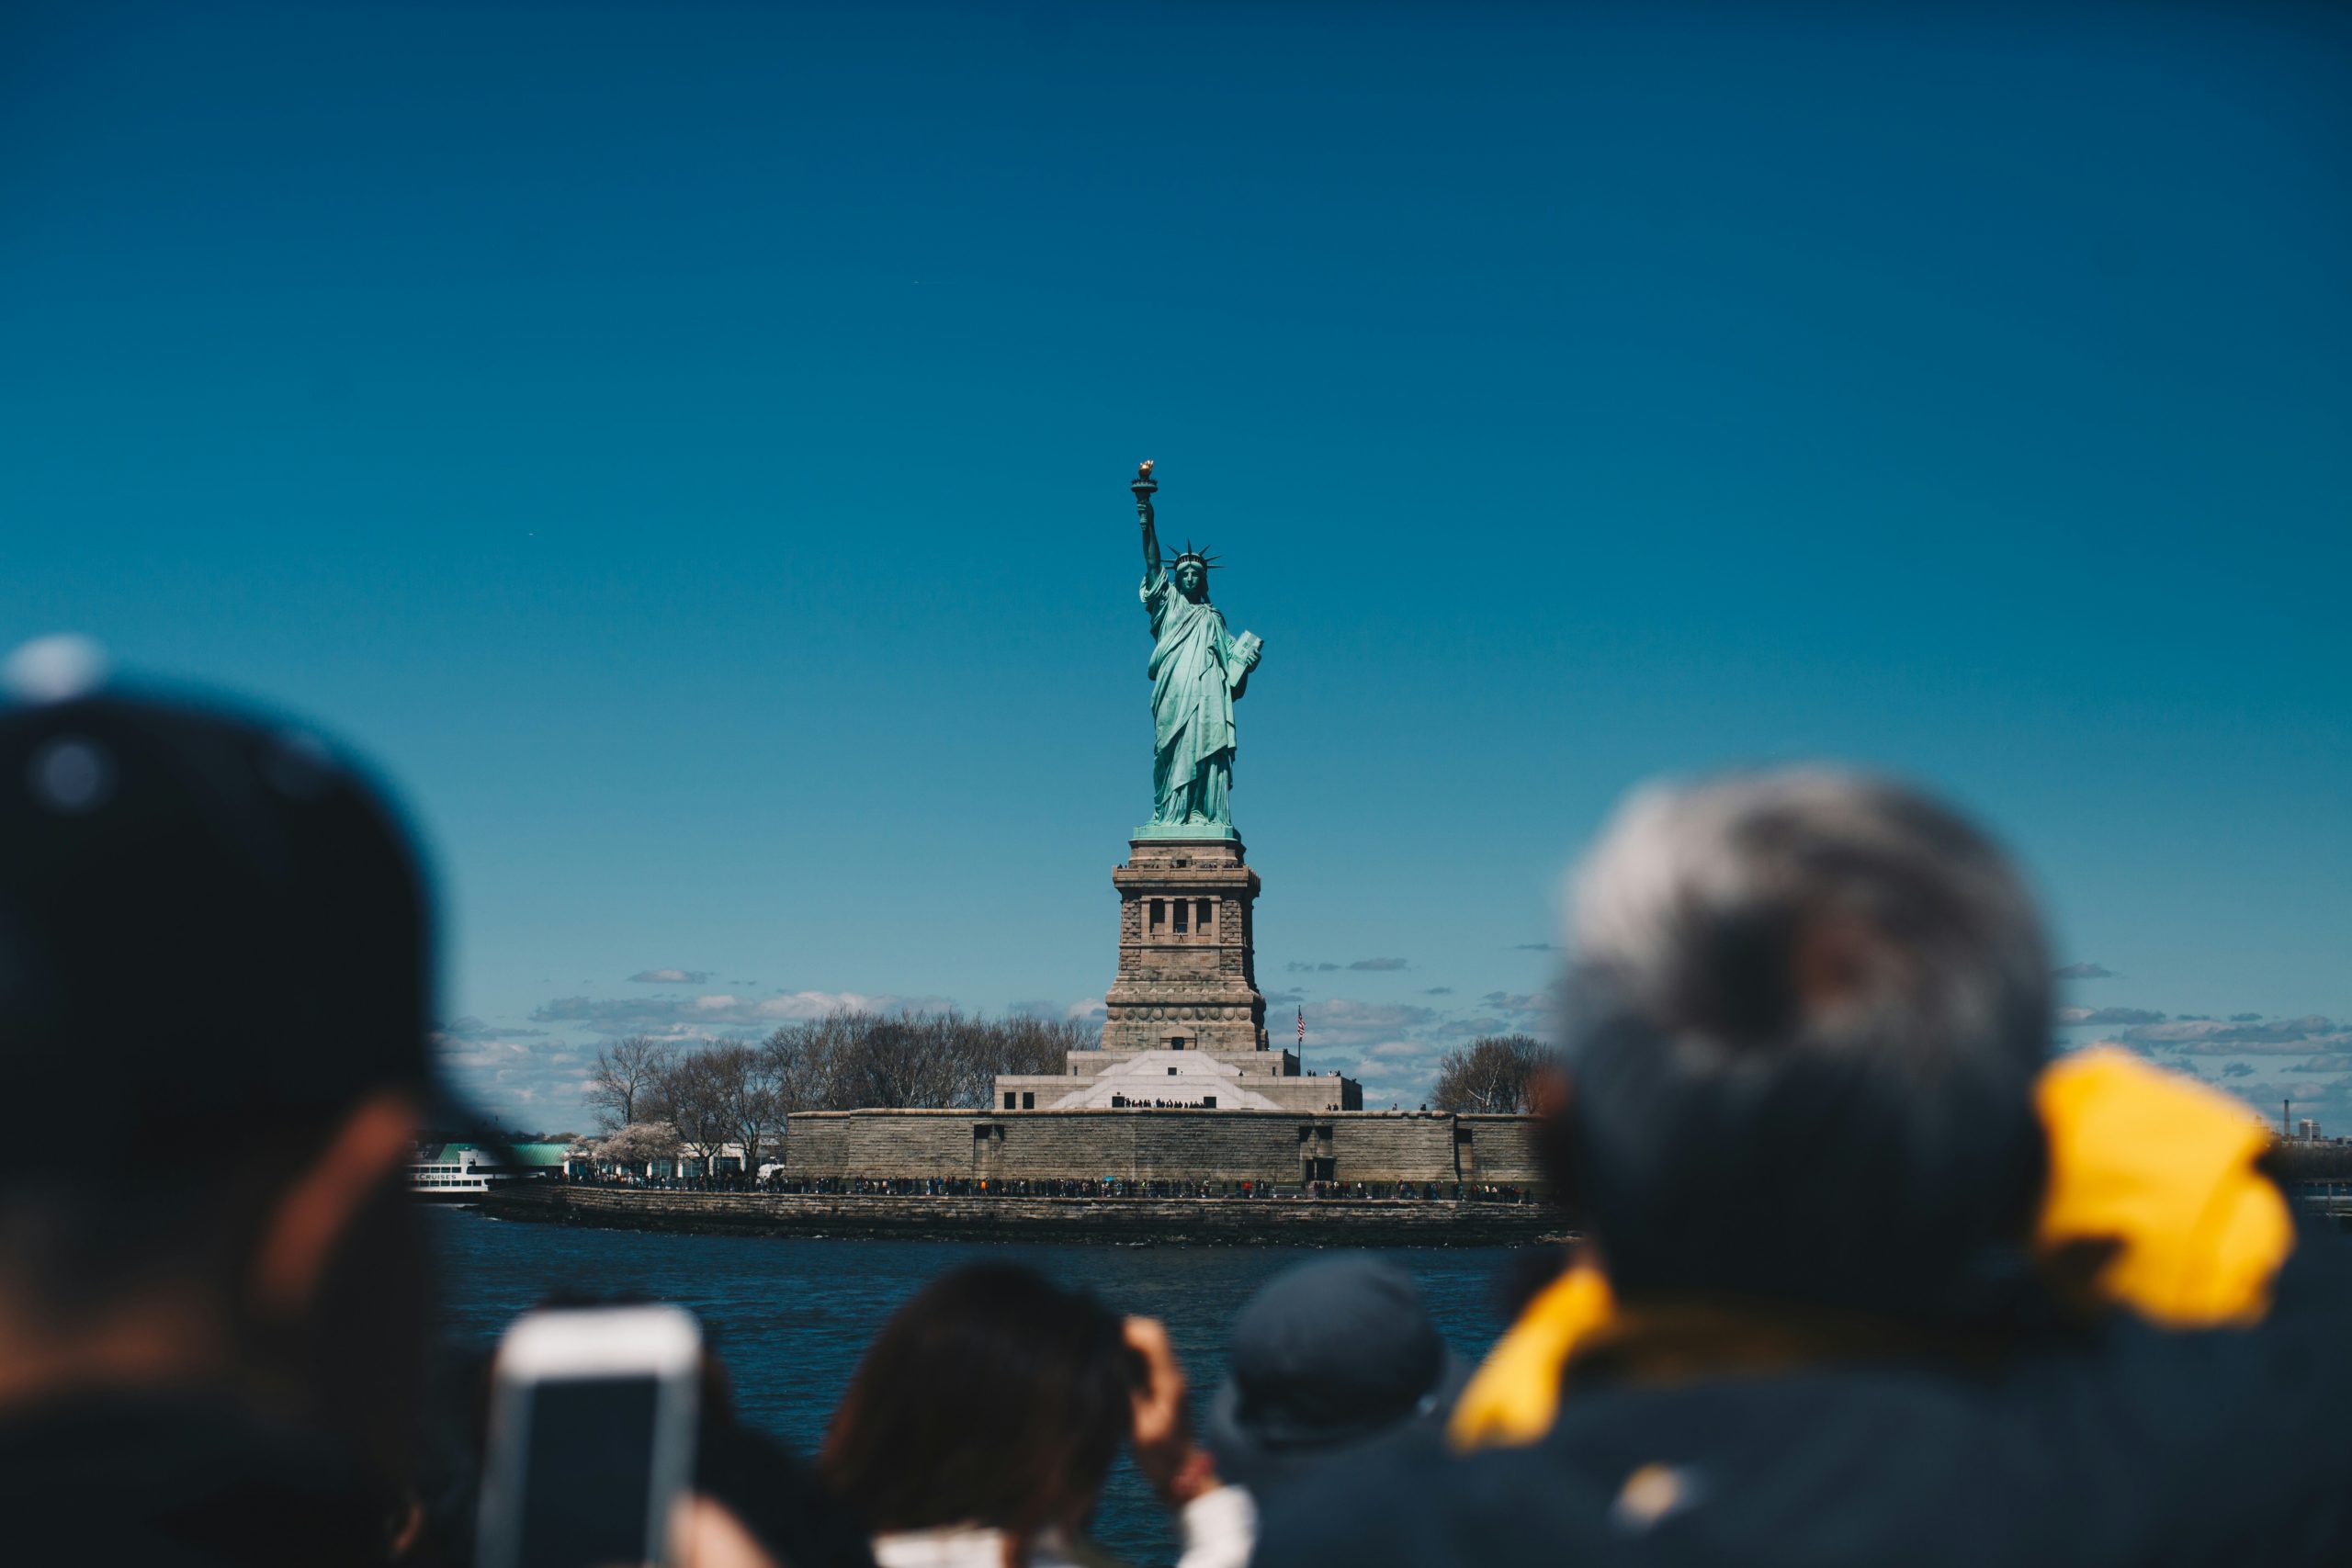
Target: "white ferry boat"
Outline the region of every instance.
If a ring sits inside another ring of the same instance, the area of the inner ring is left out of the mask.
[[[543,1169],[561,1170],[564,1156],[562,1145],[519,1145],[513,1151],[523,1163],[520,1167],[503,1163],[498,1156],[475,1145],[451,1142],[419,1145],[410,1168],[410,1191],[418,1198],[439,1202],[477,1202],[496,1188],[539,1174]]]

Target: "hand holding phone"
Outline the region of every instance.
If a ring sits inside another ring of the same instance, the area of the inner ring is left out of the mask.
[[[693,1477],[702,1360],[701,1335],[693,1315],[673,1306],[547,1309],[526,1315],[506,1332],[494,1362],[486,1467],[479,1527],[479,1568],[666,1568],[673,1559],[673,1525]]]

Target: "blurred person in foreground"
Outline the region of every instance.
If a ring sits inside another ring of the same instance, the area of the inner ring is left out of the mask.
[[[1393,1262],[1363,1253],[1341,1253],[1291,1266],[1262,1284],[1237,1315],[1229,1337],[1227,1375],[1212,1396],[1204,1436],[1220,1476],[1259,1498],[1325,1466],[1359,1463],[1388,1446],[1442,1427],[1472,1369],[1437,1333],[1412,1275]]]
[[[57,1538],[82,1562],[365,1562],[381,1557],[403,1463],[427,1301],[426,1263],[402,1185],[431,1088],[426,1059],[432,953],[425,891],[404,830],[371,787],[314,735],[157,700],[86,694],[0,710],[0,1055],[17,1114],[0,1156],[0,1511],[13,1540]]]
[[[404,1186],[415,1134],[435,1094],[426,1052],[434,953],[427,888],[407,832],[378,789],[310,730],[185,703],[78,689],[0,709],[0,1061],[17,1114],[0,1151],[0,1554],[10,1561],[196,1565],[376,1563],[415,1551],[424,1519],[411,1454],[430,1298],[427,1254]],[[686,1517],[708,1568],[769,1562],[733,1512],[704,1496]]]
[[[1588,1239],[1507,1334],[1464,1393],[1443,1439],[1312,1477],[1266,1500],[1260,1564],[1320,1563],[2283,1564],[2345,1561],[2352,1462],[2352,1251],[2332,1234],[2297,1235],[2284,1197],[2260,1168],[2267,1134],[2245,1107],[2114,1050],[2050,1061],[2051,968],[2030,897],[2000,852],[1953,812],[1899,785],[1809,769],[1645,793],[1627,806],[1585,865],[1575,894],[1563,1050],[1565,1093],[1548,1122],[1551,1162]]]
[[[1120,1445],[1130,1441],[1137,1466],[1175,1517],[1184,1551],[1180,1568],[1238,1568],[1250,1552],[1255,1513],[1246,1494],[1219,1483],[1212,1458],[1193,1443],[1184,1413],[1185,1384],[1161,1324],[1147,1318],[1122,1318],[1085,1293],[1062,1289],[1025,1267],[978,1263],[934,1279],[890,1317],[859,1365],[829,1430],[819,1463],[834,1493],[866,1519],[881,1568],[1060,1568],[1109,1562],[1087,1539],[1087,1528]]]

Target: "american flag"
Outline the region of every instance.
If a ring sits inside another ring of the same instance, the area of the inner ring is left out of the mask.
[[[1297,1037],[1299,1043],[1303,1045],[1305,1035],[1303,1004],[1299,1009],[1297,1014]]]

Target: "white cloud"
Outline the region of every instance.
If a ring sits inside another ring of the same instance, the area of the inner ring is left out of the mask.
[[[1430,1025],[1438,1018],[1434,1010],[1421,1005],[1399,1003],[1374,1003],[1341,998],[1306,1004],[1309,1046],[1366,1046]]]
[[[494,1122],[555,1132],[586,1130],[592,1120],[582,1104],[590,1053],[583,1048],[534,1031],[524,1031],[529,1038],[459,1039],[446,1033],[436,1039],[435,1059],[466,1106]]]
[[[553,998],[532,1012],[535,1021],[577,1024],[607,1038],[639,1033],[694,1038],[736,1031],[761,1031],[842,1011],[884,1012],[943,1008],[953,1004],[947,998],[912,998],[844,991],[805,990],[765,997],[741,996],[731,993],[594,998],[583,996]]]
[[[465,1015],[441,1023],[433,1032],[432,1038],[436,1043],[446,1041],[462,1042],[493,1039],[529,1039],[545,1037],[547,1031],[493,1024],[479,1017]]]
[[[2122,1031],[2123,1043],[2204,1055],[2283,1055],[2325,1052],[2352,1052],[2352,1025],[2317,1014],[2299,1018],[2228,1021],[2182,1016],[2168,1022],[2146,1022]]]

